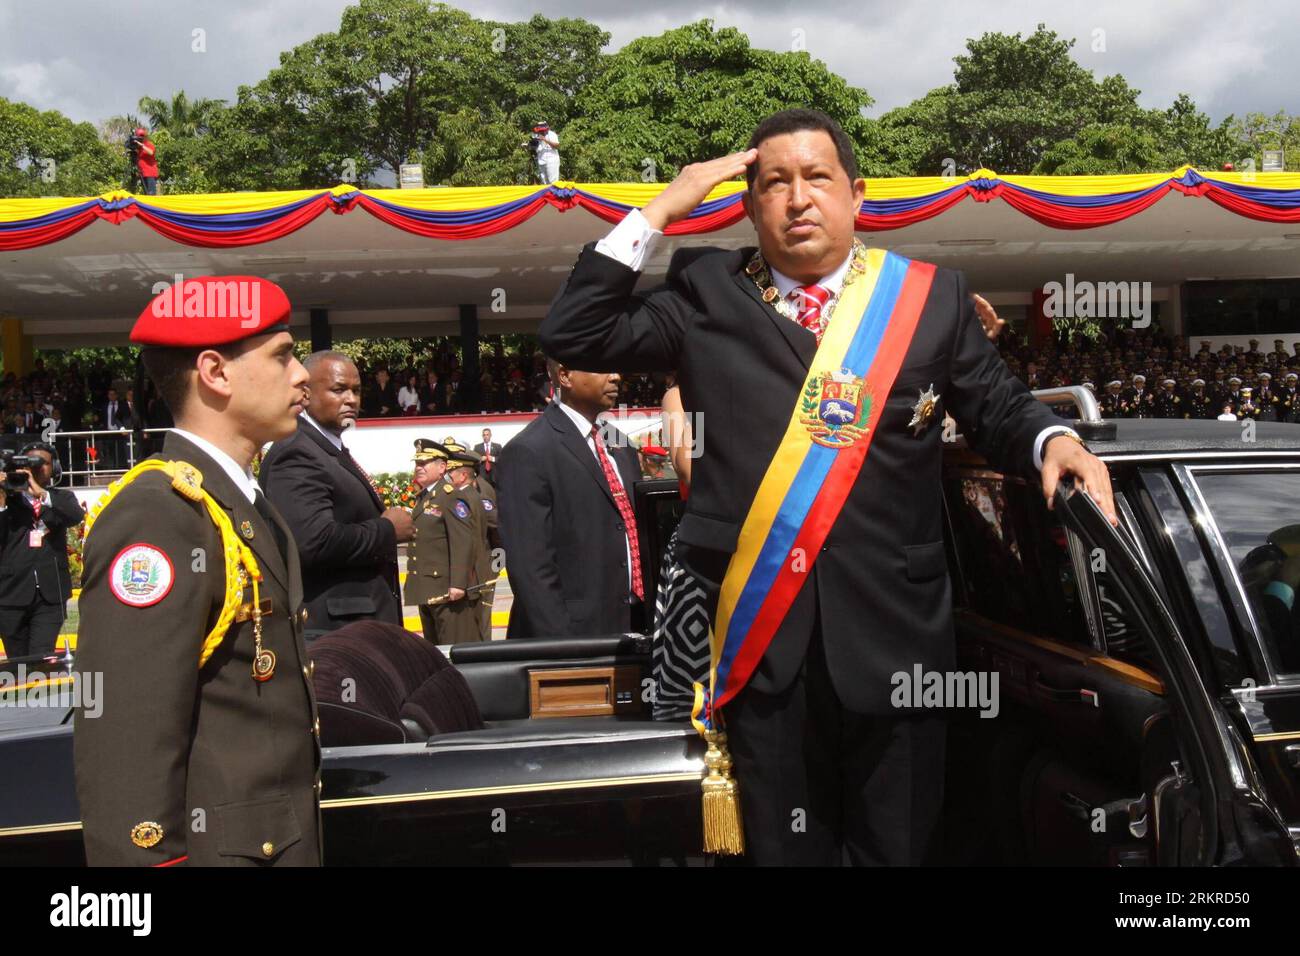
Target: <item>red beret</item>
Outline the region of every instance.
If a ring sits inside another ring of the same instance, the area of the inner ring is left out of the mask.
[[[288,330],[291,305],[283,290],[270,281],[255,276],[208,276],[179,281],[160,292],[137,318],[129,339],[140,345],[200,348],[229,344],[251,337]]]

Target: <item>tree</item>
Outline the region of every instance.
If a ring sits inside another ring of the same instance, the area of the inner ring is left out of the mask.
[[[154,132],[165,129],[175,137],[182,138],[196,137],[208,133],[214,117],[224,106],[225,100],[205,98],[190,100],[184,91],[180,90],[173,94],[170,100],[166,100],[147,96],[140,99],[138,106],[142,114],[148,117],[150,129]]]
[[[1290,171],[1300,170],[1300,115],[1293,115],[1280,111],[1270,116],[1259,112],[1252,112],[1240,119],[1231,118],[1231,135],[1237,151],[1232,160],[1239,170],[1245,168],[1244,159],[1254,159],[1257,169],[1262,168],[1262,153],[1264,149],[1284,149],[1285,170]]]
[[[526,182],[527,158],[519,144],[539,111],[557,126],[567,121],[572,96],[588,81],[608,34],[581,20],[548,20],[537,15],[525,23],[497,24],[429,0],[363,0],[344,11],[339,32],[322,34],[282,55],[280,65],[253,87],[241,87],[236,104],[214,123],[212,168],[227,188],[285,188],[318,186],[342,179],[363,182],[383,170],[393,174],[408,160],[423,160],[426,183]]]
[[[778,53],[751,47],[747,37],[734,27],[715,30],[711,20],[703,20],[651,37],[639,38],[605,59],[603,68],[578,97],[579,116],[562,131],[563,178],[594,181],[670,180],[685,165],[742,149],[757,122],[774,111],[793,106],[818,107],[838,120],[854,142],[860,163],[867,167],[878,161],[879,145],[876,129],[861,113],[873,102],[865,90],[853,87],[805,52]]]
[[[1069,53],[1075,41],[1063,39],[1040,23],[1032,35],[989,33],[966,42],[967,54],[955,56],[954,83],[932,92],[919,103],[886,113],[880,120],[888,141],[905,144],[919,174],[939,174],[949,158],[958,172],[971,172],[983,166],[1004,174],[1033,172],[1047,151],[1091,125],[1123,124],[1141,114],[1136,91],[1119,75],[1096,81],[1091,72],[1074,61]]]
[[[100,141],[96,128],[90,123],[75,123],[57,111],[38,111],[27,105],[0,98],[0,195],[14,197],[59,196],[95,196],[119,187],[126,160],[119,146],[116,151]]]

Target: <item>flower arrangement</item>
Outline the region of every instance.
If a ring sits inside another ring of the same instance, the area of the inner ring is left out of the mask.
[[[83,520],[68,531],[66,547],[68,555],[69,569],[71,580],[71,588],[77,588],[81,586],[81,579],[84,567],[83,552],[85,537],[85,524]],[[83,505],[83,514],[85,510]]]
[[[413,507],[421,489],[414,483],[411,473],[378,473],[371,476],[375,488],[386,507],[400,507],[409,509]]]

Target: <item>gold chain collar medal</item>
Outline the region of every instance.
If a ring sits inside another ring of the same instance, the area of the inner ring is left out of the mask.
[[[744,271],[754,282],[763,301],[773,306],[780,315],[799,323],[798,312],[786,298],[782,297],[773,279],[770,268],[760,251],[756,251],[747,264]],[[856,237],[853,241],[852,257],[841,291],[830,298],[820,313],[817,332],[824,333],[835,307],[843,295],[843,291],[867,271],[867,247]]]

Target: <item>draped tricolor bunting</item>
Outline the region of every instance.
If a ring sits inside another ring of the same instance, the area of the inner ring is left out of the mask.
[[[283,237],[325,213],[348,214],[360,209],[397,228],[429,238],[453,240],[472,239],[505,231],[532,217],[546,204],[563,211],[579,207],[611,224],[655,197],[665,184],[581,184],[564,182],[542,187],[532,186],[360,190],[348,185],[322,190],[139,197],[119,190],[96,198],[0,199],[0,250],[27,249],[56,242],[81,230],[97,219],[117,224],[133,218],[178,243],[212,247],[252,245]],[[868,180],[866,198],[856,223],[860,230],[879,231],[904,227],[936,216],[969,197],[978,203],[999,199],[1053,229],[1081,229],[1110,224],[1141,212],[1171,191],[1203,197],[1239,215],[1268,222],[1300,224],[1300,173],[1203,173],[1186,166],[1170,174],[1133,174],[1098,176],[1001,176],[984,168],[964,177],[915,177]],[[669,227],[669,234],[705,233],[730,226],[743,218],[741,182],[720,185],[688,218]]]

